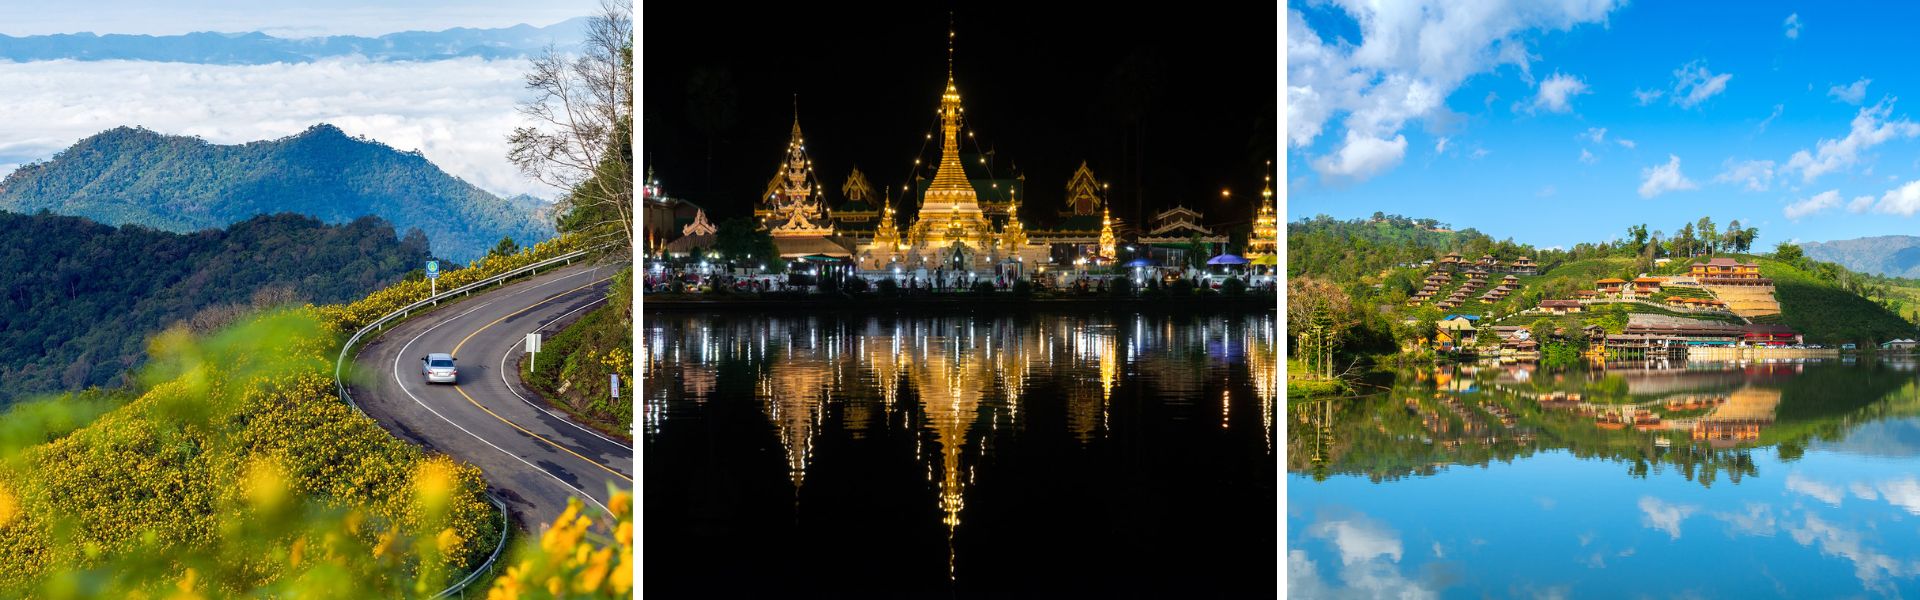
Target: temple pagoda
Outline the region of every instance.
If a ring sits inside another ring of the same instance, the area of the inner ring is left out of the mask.
[[[940,101],[941,155],[933,176],[920,193],[920,203],[910,225],[897,234],[900,242],[889,244],[883,239],[895,234],[880,231],[891,228],[891,198],[880,216],[872,241],[860,249],[860,267],[870,270],[900,269],[922,275],[935,271],[979,277],[999,275],[1019,276],[1025,265],[1038,265],[1046,261],[1046,248],[1029,243],[1024,228],[1020,223],[1012,185],[1007,186],[1007,202],[994,206],[992,213],[1006,213],[999,226],[984,205],[975,181],[970,178],[963,163],[960,145],[963,110],[953,70],[953,31],[949,32],[949,75]],[[989,187],[998,192],[999,182],[990,182]],[[984,164],[988,158],[982,156],[977,159]]]

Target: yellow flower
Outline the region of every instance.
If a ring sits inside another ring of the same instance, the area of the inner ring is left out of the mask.
[[[11,491],[4,487],[0,487],[0,527],[4,527],[10,523],[20,515],[21,511],[18,500]]]
[[[450,554],[454,552],[464,539],[453,528],[445,528],[436,537],[436,544],[442,554]]]

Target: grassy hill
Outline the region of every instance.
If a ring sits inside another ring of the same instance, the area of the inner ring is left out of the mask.
[[[1780,322],[1804,333],[1810,342],[1831,343],[1857,342],[1863,345],[1900,337],[1914,337],[1920,329],[1882,305],[1859,295],[1795,264],[1758,256],[1742,256],[1744,260],[1759,263],[1763,275],[1775,281],[1777,299],[1781,306]]]
[[[57,214],[86,217],[108,225],[134,224],[181,233],[221,227],[259,215],[290,212],[314,217],[328,223],[345,223],[366,215],[379,216],[402,232],[417,228],[425,233],[436,256],[463,262],[478,258],[504,236],[527,245],[553,236],[553,226],[523,204],[497,197],[444,172],[416,152],[404,152],[364,138],[352,138],[332,125],[320,124],[287,138],[234,145],[215,145],[195,137],[164,135],[147,129],[120,127],[85,138],[48,161],[24,165],[0,182],[0,209],[26,214],[46,210]]]

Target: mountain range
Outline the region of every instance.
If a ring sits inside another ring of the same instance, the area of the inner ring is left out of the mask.
[[[1801,244],[1804,254],[1815,259],[1837,263],[1855,271],[1885,276],[1920,279],[1920,236],[1891,235],[1824,242],[1807,242]]]
[[[152,35],[76,33],[14,37],[0,34],[0,60],[19,62],[67,59],[76,60],[128,60],[238,65],[307,62],[329,57],[362,56],[378,61],[433,60],[462,57],[509,58],[528,56],[550,46],[566,52],[580,45],[587,19],[582,17],[543,27],[527,25],[491,29],[457,28],[434,32],[412,31],[369,37],[343,35],[307,38],[280,38],[257,32],[235,33],[200,32],[178,35]]]
[[[290,212],[315,217],[327,223],[346,223],[363,216],[376,215],[401,231],[417,228],[426,234],[434,256],[464,262],[478,258],[505,236],[525,246],[546,239],[554,233],[543,203],[529,197],[501,198],[442,171],[418,152],[401,151],[369,139],[350,137],[336,127],[322,123],[287,138],[234,145],[216,145],[196,137],[166,135],[142,128],[120,127],[85,138],[46,161],[24,165],[0,181],[0,210],[29,214],[39,211],[85,217],[107,225],[136,224],[177,233],[223,227],[258,215]]]

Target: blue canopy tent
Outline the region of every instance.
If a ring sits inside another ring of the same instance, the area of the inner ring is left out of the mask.
[[[1244,265],[1250,262],[1239,256],[1230,254],[1223,254],[1209,259],[1207,265]]]

